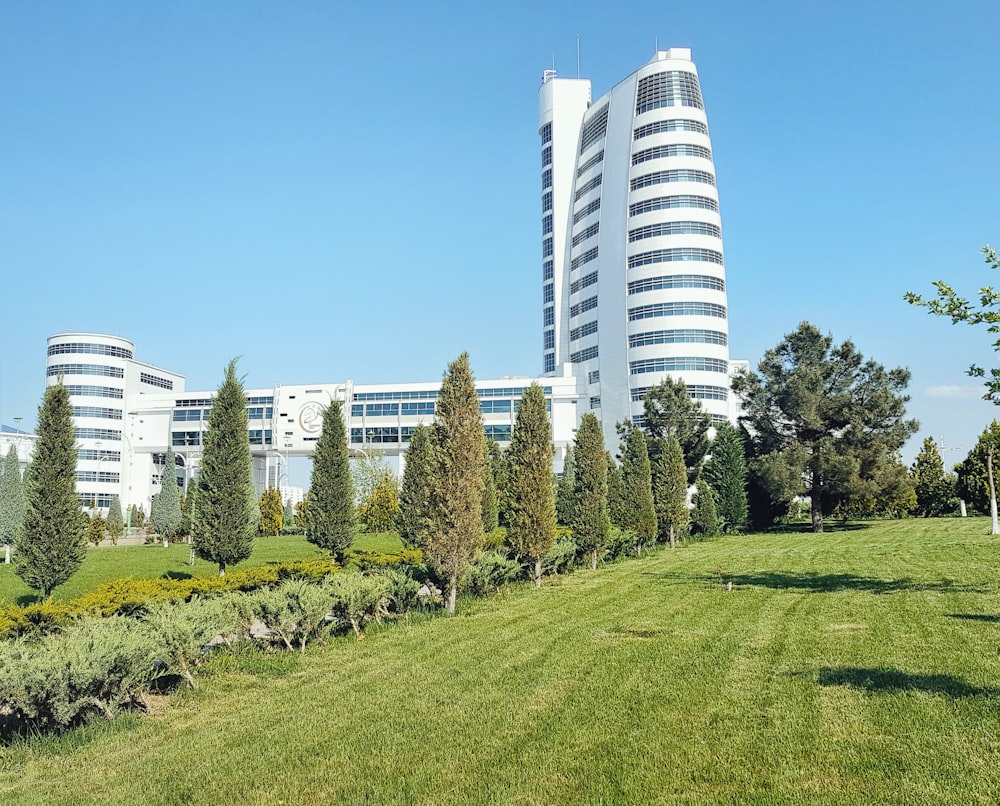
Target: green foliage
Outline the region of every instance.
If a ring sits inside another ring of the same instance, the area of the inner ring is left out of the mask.
[[[434,523],[432,501],[432,488],[433,448],[430,427],[421,424],[414,428],[406,454],[400,494],[400,510],[397,522],[397,526],[402,542],[409,547],[420,547],[426,544]]]
[[[652,491],[652,474],[645,435],[642,430],[634,426],[628,426],[622,450],[621,474],[622,478],[622,500],[621,513],[618,525],[634,535],[637,550],[641,552],[642,546],[654,541],[657,533],[657,520]]]
[[[485,483],[485,439],[478,398],[467,352],[462,354],[447,368],[437,400],[436,410],[437,418],[432,428],[431,498],[434,527],[427,533],[425,544],[421,546],[429,563],[444,583],[446,590],[446,612],[454,613],[458,584],[467,566],[474,561],[481,548],[483,537],[482,500]]]
[[[922,447],[910,469],[910,474],[913,482],[916,501],[915,512],[925,518],[953,513],[957,507],[955,492],[956,479],[954,475],[945,473],[943,461],[933,437],[928,436],[923,442]]]
[[[396,477],[390,469],[386,469],[376,481],[367,496],[361,500],[358,513],[362,527],[365,531],[375,533],[392,531],[395,527],[398,520],[400,511],[399,496],[399,484]]]
[[[692,398],[683,380],[668,378],[646,392],[644,400],[644,428],[649,437],[647,449],[651,463],[658,461],[666,448],[665,441],[670,436],[676,438],[681,448],[689,483],[693,483],[699,473],[709,445],[708,432],[711,426],[711,416],[701,410],[701,402]]]
[[[218,634],[231,635],[235,630],[237,621],[236,610],[224,600],[216,599],[194,599],[185,603],[160,602],[146,606],[141,619],[153,636],[156,648],[155,660],[165,674],[175,674],[184,678],[190,688],[196,688],[192,670],[203,657],[203,647]]]
[[[717,426],[715,437],[711,444],[711,455],[704,467],[703,475],[714,497],[720,528],[732,532],[740,532],[746,529],[749,517],[747,486],[748,471],[743,440],[738,430],[728,421]]]
[[[483,533],[488,534],[499,527],[499,495],[496,478],[494,472],[494,463],[492,459],[491,446],[497,445],[493,439],[484,439],[484,455],[484,489],[482,503]]]
[[[671,436],[664,440],[663,450],[653,469],[653,494],[660,538],[669,542],[671,547],[675,547],[678,538],[686,533],[690,516],[687,504],[687,476],[680,444],[675,437]]]
[[[978,305],[962,297],[949,285],[942,281],[935,281],[936,299],[925,300],[918,294],[907,292],[903,298],[910,304],[926,308],[933,315],[951,318],[952,324],[963,323],[975,326],[985,324],[987,333],[997,337],[992,344],[994,350],[1000,351],[1000,293],[991,286],[982,287],[979,291]],[[987,390],[986,398],[1000,405],[1000,368],[991,368],[989,379],[984,382]],[[981,251],[990,270],[1000,269],[1000,257],[992,247],[984,246]],[[985,371],[982,367],[972,364],[967,372],[971,377],[985,377]]]
[[[305,528],[307,521],[308,496],[306,494],[302,500],[296,503],[294,507],[295,511],[295,525]]]
[[[154,527],[159,535],[169,538],[174,537],[180,528],[182,520],[180,493],[176,476],[176,458],[172,448],[168,447],[161,479],[161,486],[155,500],[155,506],[151,515]],[[211,417],[209,422],[211,426]]]
[[[957,475],[956,492],[975,512],[986,514],[990,513],[990,497],[987,460],[989,452],[994,451],[993,465],[995,486],[1000,488],[1000,424],[995,419],[983,432],[978,439],[976,444],[964,460],[955,467]]]
[[[282,532],[285,510],[282,504],[280,494],[276,488],[269,487],[262,495],[259,503],[260,515],[259,531],[263,534],[276,536]]]
[[[352,552],[352,564],[362,572],[381,572],[387,569],[404,570],[410,573],[424,568],[423,552],[418,549],[404,548],[395,552],[383,552],[372,549],[357,549]]]
[[[115,495],[111,501],[106,522],[107,531],[113,545],[117,545],[117,540],[124,534],[124,523],[119,496]]]
[[[318,585],[299,580],[288,580],[274,588],[261,590],[248,595],[237,603],[243,615],[244,627],[249,631],[255,619],[264,623],[289,650],[297,648],[303,652],[310,641],[320,640],[335,628],[336,621],[328,618],[337,601],[337,597],[328,585]]]
[[[3,464],[0,476],[0,544],[13,545],[24,520],[24,491],[18,457],[14,443],[12,443]]]
[[[592,568],[596,568],[597,560],[608,538],[610,527],[607,503],[607,455],[603,442],[603,436],[599,421],[591,411],[582,416],[576,435],[574,446],[575,463],[574,506],[571,524],[575,541],[579,549],[589,555]]]
[[[146,515],[142,506],[140,505],[133,505],[130,507],[131,513],[130,525],[137,528],[141,528],[145,525]]]
[[[195,552],[201,558],[218,564],[220,576],[225,574],[227,566],[249,559],[255,527],[253,511],[256,507],[251,471],[251,463],[245,393],[236,373],[236,361],[232,360],[227,367],[224,379],[214,399],[205,436],[200,471],[195,479],[197,504],[193,518],[192,539]]]
[[[15,540],[13,556],[16,574],[27,584],[47,596],[76,572],[86,556],[85,523],[81,520],[78,496],[75,487],[77,453],[68,390],[59,383],[46,388],[40,409],[34,453],[24,478],[25,510],[22,528]]]
[[[552,469],[554,450],[551,427],[542,386],[533,382],[524,392],[516,417],[508,452],[510,513],[507,533],[509,542],[518,554],[532,566],[536,587],[541,585],[541,561],[555,541],[556,516]]]
[[[285,503],[283,518],[282,533],[287,533],[283,530],[300,525],[296,521],[295,508],[291,498]]]
[[[556,540],[542,559],[542,569],[544,574],[551,575],[566,573],[571,571],[576,560],[579,549],[568,528],[561,528],[557,530]]]
[[[462,589],[474,595],[479,596],[494,592],[499,592],[501,587],[517,579],[521,573],[521,565],[515,560],[508,558],[505,553],[493,550],[483,551],[476,561],[469,565],[466,569],[461,582]]]
[[[385,457],[385,453],[370,445],[364,445],[361,450],[355,452],[351,465],[351,470],[355,499],[358,504],[362,503],[372,495],[376,487],[386,475],[392,475],[392,469]]]
[[[573,447],[568,445],[566,452],[562,474],[559,478],[556,487],[556,501],[557,521],[560,525],[568,527],[572,524],[575,507],[575,488],[576,462]]]
[[[823,531],[823,517],[839,506],[853,506],[852,499],[862,505],[894,496],[898,474],[886,465],[894,463],[900,446],[917,430],[917,421],[905,419],[906,390],[911,374],[902,367],[887,371],[875,361],[866,361],[849,340],[837,345],[806,321],[765,354],[756,373],[742,372],[733,379],[733,388],[742,399],[758,459],[753,469],[786,484],[781,488],[772,487],[773,497],[788,500],[805,493],[811,499],[813,531]]]
[[[387,578],[379,576],[365,576],[355,573],[345,573],[328,578],[325,584],[332,592],[335,598],[332,613],[344,623],[349,623],[357,636],[361,639],[364,623],[369,620],[378,620],[386,614],[393,586]]]
[[[613,526],[620,527],[628,517],[626,510],[624,482],[622,469],[608,451],[607,458],[608,477],[607,481],[608,491],[608,506],[609,520]]]
[[[338,563],[344,564],[354,536],[354,489],[348,452],[347,440],[340,401],[332,401],[324,412],[321,434],[316,444],[306,514],[306,538],[312,543],[329,552]]]
[[[693,507],[690,513],[690,534],[702,538],[716,536],[720,531],[714,497],[708,485],[700,476],[696,483],[696,490],[693,496]]]
[[[492,439],[486,440],[488,466],[496,489],[497,507],[497,527],[504,527],[509,526],[510,512],[510,492],[509,465],[507,458],[507,453],[503,451],[498,443]],[[484,529],[488,533],[494,530]],[[487,525],[484,516],[484,527]]]
[[[106,532],[106,522],[100,512],[95,510],[89,518],[86,535],[89,543],[96,546],[104,539]]]

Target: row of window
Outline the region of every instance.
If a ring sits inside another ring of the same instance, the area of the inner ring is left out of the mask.
[[[598,357],[598,346],[594,345],[583,350],[572,353],[569,360],[573,363],[581,363]]]
[[[546,168],[542,173],[542,189],[544,190],[552,187],[552,168]]]
[[[249,396],[246,398],[248,406],[273,406],[274,402],[273,396]],[[307,390],[307,393],[321,393],[322,390]]]
[[[260,445],[273,445],[273,435],[271,429],[260,429],[254,430],[252,429],[248,431],[249,442],[251,446]]]
[[[119,430],[99,428],[78,428],[74,428],[74,435],[76,439],[83,440],[100,440],[121,441],[122,436],[122,432]]]
[[[542,150],[542,167],[544,168],[552,164],[552,149],[551,145],[546,145]]]
[[[181,399],[175,400],[175,407],[194,407],[211,406],[213,402],[213,398],[193,398],[191,399]]]
[[[628,309],[628,320],[632,321],[667,316],[708,316],[726,319],[726,310],[725,306],[713,303],[690,301],[678,302],[658,303],[649,305],[639,306]]]
[[[667,209],[690,208],[711,210],[718,213],[718,202],[712,198],[696,195],[683,194],[649,199],[629,205],[629,217],[640,215],[647,212]]]
[[[601,198],[596,198],[589,202],[586,206],[575,213],[573,219],[573,223],[574,225],[594,212],[600,209],[601,205]]]
[[[705,124],[699,121],[687,119],[672,119],[658,121],[638,127],[633,133],[633,139],[637,140],[644,137],[662,133],[682,131],[696,132],[707,136],[708,132]]]
[[[192,421],[197,422],[207,419],[210,413],[211,409],[179,409],[172,412],[172,420],[176,422],[188,422]]]
[[[630,183],[630,190],[634,191],[643,188],[667,183],[688,182],[697,182],[715,186],[715,178],[713,174],[708,172],[694,169],[672,169],[668,170],[655,172],[632,179]]]
[[[79,504],[81,508],[89,508],[93,507],[100,508],[110,508],[113,497],[105,493],[99,494],[95,492],[91,493],[80,492],[78,495]]]
[[[555,341],[554,330],[548,329],[543,332],[543,350],[550,350],[555,348]]]
[[[554,279],[554,264],[552,260],[546,260],[543,264],[543,282],[550,281]]]
[[[554,303],[554,283],[550,283],[543,284],[543,304]]]
[[[140,372],[140,382],[152,386],[169,390],[173,390],[173,381],[145,372]]]
[[[71,384],[66,386],[67,391],[71,396],[94,397],[98,397],[116,399],[123,399],[123,390],[118,388],[94,385]]]
[[[585,240],[598,234],[600,225],[600,222],[595,222],[577,234],[573,236],[571,246],[575,247]]]
[[[554,306],[550,306],[543,309],[543,326],[554,326]]]
[[[102,461],[121,462],[121,455],[120,451],[84,448],[78,451],[78,460],[83,461]]]
[[[599,253],[599,248],[595,246],[571,260],[571,272],[582,266],[596,259]]]
[[[672,222],[661,222],[636,228],[628,232],[628,239],[629,243],[653,237],[687,234],[712,236],[717,238],[721,236],[721,229],[717,224],[695,221],[676,221]]]
[[[652,147],[638,152],[633,155],[631,165],[635,166],[651,160],[670,157],[694,157],[701,158],[711,161],[712,157],[710,150],[703,146],[691,144],[670,144]]]
[[[555,359],[553,353],[548,353],[543,356],[544,367],[543,370],[546,373],[550,373],[554,371],[555,367]]]
[[[553,216],[550,214],[543,216],[542,227],[542,232],[543,236],[548,235],[553,233]]]
[[[48,366],[46,372],[47,377],[51,377],[69,375],[91,375],[116,378],[124,378],[124,371],[122,368],[103,365],[85,364],[58,364]]]
[[[436,400],[438,394],[438,390],[416,390],[412,391],[397,391],[379,392],[353,393],[353,400],[362,402],[369,401],[392,400],[425,400],[427,399]]]
[[[543,145],[552,141],[552,122],[544,124],[540,129],[539,132],[541,139]]]
[[[120,474],[116,472],[99,471],[77,470],[75,476],[77,482],[98,483],[120,483]]]
[[[570,335],[571,342],[582,338],[597,332],[598,328],[598,320],[593,320],[578,327],[571,330]]]
[[[571,306],[570,311],[570,316],[574,317],[580,314],[596,308],[598,304],[598,297],[596,295]]]
[[[89,406],[73,406],[72,408],[74,417],[88,417],[117,420],[123,420],[123,410],[105,407]]]
[[[720,278],[706,275],[684,274],[645,278],[629,282],[627,288],[628,295],[632,295],[645,292],[661,290],[668,290],[680,288],[701,288],[721,291],[725,291],[725,282]]]
[[[720,359],[703,357],[660,357],[629,362],[630,371],[631,375],[662,372],[707,371],[711,372],[728,373],[728,361]]]
[[[249,420],[273,419],[273,407],[269,406],[249,406],[247,409],[247,416]]]
[[[640,266],[671,262],[686,262],[691,261],[712,263],[722,265],[723,261],[722,253],[714,250],[692,247],[683,247],[668,249],[654,250],[630,256],[628,260],[628,268],[632,269]]]
[[[586,160],[582,165],[580,165],[577,171],[577,179],[587,171],[602,162],[604,157],[604,150],[602,149],[594,155]]]
[[[553,210],[553,195],[551,191],[547,192],[543,193],[542,200],[542,205],[543,213]]]
[[[636,102],[636,115],[659,108],[679,106],[704,109],[698,78],[695,74],[685,71],[666,71],[647,76],[641,79],[638,84]]]
[[[570,292],[575,293],[598,282],[598,273],[595,271],[590,274],[576,280],[571,283]]]
[[[601,186],[603,174],[599,174],[578,187],[575,193],[574,201],[579,201],[584,196],[592,190]]]
[[[608,118],[609,104],[606,103],[602,108],[592,113],[589,118],[584,124],[582,129],[581,136],[580,154],[583,154],[589,146],[603,138],[606,133]]]
[[[401,414],[405,416],[431,415],[435,413],[435,401],[425,400],[426,401],[381,403],[355,404],[351,406],[351,417],[357,417],[396,416]]]
[[[402,427],[359,427],[351,428],[350,438],[351,444],[387,444],[410,443],[415,426],[404,426]],[[493,425],[488,423],[484,428],[485,437],[498,442],[510,442],[512,425],[507,424]]]
[[[690,343],[697,343],[712,344],[724,346],[728,345],[728,337],[726,333],[718,331],[702,329],[678,329],[674,330],[659,330],[630,335],[628,343],[630,348],[649,346],[659,344]]]
[[[553,237],[549,236],[543,238],[543,250],[542,254],[543,260],[546,258],[553,257],[554,253]]]
[[[592,384],[600,382],[600,370],[593,370],[588,373],[588,383]]]
[[[693,399],[719,400],[724,401],[728,399],[728,389],[724,387],[700,384],[685,384],[689,395]],[[646,393],[654,387],[645,386],[631,389],[631,397],[632,401],[642,401]]]
[[[47,356],[62,354],[80,354],[101,355],[133,360],[133,350],[117,346],[88,343],[63,343],[48,346]]]

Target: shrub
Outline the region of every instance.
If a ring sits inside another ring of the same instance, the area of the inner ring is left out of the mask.
[[[468,567],[462,579],[462,589],[477,595],[481,595],[494,591],[499,592],[501,586],[517,579],[521,574],[521,566],[519,562],[509,558],[502,552],[489,550],[482,553],[479,559]]]
[[[553,545],[542,559],[542,573],[548,575],[566,573],[572,570],[576,560],[578,548],[569,529],[557,530],[557,538]]]
[[[605,558],[611,560],[634,554],[638,541],[637,535],[629,530],[613,527],[609,535],[608,541],[605,548]]]
[[[362,627],[365,621],[372,619],[379,621],[381,616],[387,613],[391,583],[383,576],[365,576],[355,573],[346,573],[329,577],[324,586],[333,593],[336,600],[334,612],[337,616],[349,623],[359,639],[363,638]]]
[[[236,610],[224,599],[196,599],[186,603],[159,603],[148,606],[142,618],[155,640],[157,660],[165,673],[181,675],[192,689],[196,687],[191,671],[201,658],[205,646],[218,634],[232,635],[237,621]]]
[[[328,618],[336,603],[336,597],[330,586],[312,583],[301,580],[286,580],[276,588],[261,590],[247,596],[242,602],[245,625],[248,616],[259,619],[278,637],[287,649],[293,649],[297,646],[302,653],[309,641],[318,639],[336,627],[336,620]]]

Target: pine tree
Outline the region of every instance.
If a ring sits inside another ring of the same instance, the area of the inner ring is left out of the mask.
[[[718,426],[715,438],[711,444],[711,456],[704,468],[704,477],[714,497],[720,526],[725,530],[739,532],[746,528],[749,515],[747,486],[748,478],[747,462],[745,457],[743,440],[738,430],[731,424],[727,422]]]
[[[424,550],[425,556],[446,587],[446,613],[454,614],[458,582],[465,570],[478,557],[483,541],[482,499],[485,482],[485,454],[482,416],[467,353],[463,353],[447,368],[437,400],[437,419],[432,427],[433,457],[431,478],[434,528],[429,532]]]
[[[87,539],[92,545],[97,546],[104,539],[106,531],[106,522],[99,510],[94,510],[92,515],[89,517],[87,527]]]
[[[494,439],[487,439],[487,462],[495,485],[497,501],[497,516],[498,526],[509,527],[510,511],[510,485],[507,452],[502,450],[499,444]]]
[[[15,573],[30,587],[41,592],[46,597],[76,572],[86,556],[85,523],[81,518],[80,502],[75,486],[77,454],[69,394],[65,386],[60,383],[46,389],[39,411],[36,442],[33,457],[24,478],[25,508],[22,528],[15,539],[14,552]]]
[[[201,558],[218,564],[220,576],[224,576],[227,566],[248,559],[252,551],[255,526],[252,511],[256,504],[252,478],[245,393],[236,373],[235,358],[227,367],[224,379],[214,399],[205,434],[200,471],[195,480],[197,503],[193,520],[192,540],[195,553]]]
[[[273,487],[268,487],[261,496],[259,506],[261,516],[259,526],[259,530],[261,534],[276,536],[280,534],[283,524],[284,510],[278,490]]]
[[[671,548],[676,547],[677,535],[685,533],[690,515],[686,504],[687,494],[687,476],[680,444],[675,437],[669,437],[665,440],[663,454],[654,466],[653,479],[653,492],[660,537],[667,540]]]
[[[610,523],[615,527],[626,528],[624,524],[627,519],[626,511],[624,483],[622,467],[615,461],[611,454],[607,451],[607,476],[608,498],[608,510]]]
[[[644,545],[654,541],[656,537],[657,521],[653,498],[651,468],[645,435],[640,428],[631,425],[627,431],[623,447],[621,468],[622,480],[622,521],[619,525],[635,534],[637,543],[636,548],[639,554]]]
[[[330,552],[336,562],[344,566],[354,538],[354,483],[351,471],[341,401],[332,401],[324,412],[321,434],[316,444],[306,514],[306,537],[308,541]]]
[[[548,552],[555,540],[556,514],[552,470],[554,450],[551,424],[547,413],[544,391],[537,383],[532,383],[524,392],[515,420],[509,452],[511,516],[508,537],[515,550],[533,566],[533,575],[536,588],[541,586],[541,558]]]
[[[587,412],[583,416],[577,430],[574,447],[575,462],[574,509],[571,522],[574,538],[579,549],[590,555],[591,567],[596,568],[598,557],[608,540],[610,529],[607,501],[607,455],[603,442],[603,436],[600,424],[593,412]]]
[[[286,528],[298,525],[296,522],[296,518],[295,509],[291,498],[289,498],[285,505],[283,520],[283,528]]]
[[[405,463],[401,486],[397,527],[403,544],[408,547],[423,547],[427,542],[429,533],[433,525],[432,486],[433,447],[430,427],[422,424],[414,428],[405,457]]]
[[[192,478],[188,483],[186,492],[181,498],[181,507],[182,519],[177,534],[185,536],[189,539],[192,533],[195,507],[197,485]]]
[[[711,426],[711,416],[702,410],[700,401],[692,398],[683,380],[668,378],[646,392],[644,400],[644,427],[649,437],[647,447],[651,462],[657,462],[665,450],[667,437],[674,436],[680,444],[689,482],[693,483],[699,472],[709,445],[708,432]]]
[[[956,494],[970,506],[974,511],[985,515],[991,513],[991,498],[989,480],[990,455],[993,454],[992,462],[994,474],[994,489],[1000,487],[1000,435],[1000,422],[994,420],[982,433],[965,459],[954,467],[957,473]]]
[[[112,499],[110,504],[106,523],[107,527],[107,531],[113,545],[117,545],[117,541],[122,535],[124,531],[124,523],[119,495],[115,495]]]
[[[484,490],[482,502],[483,531],[488,534],[499,527],[499,505],[498,490],[491,460],[491,445],[497,445],[492,439],[484,439]]]
[[[719,532],[718,518],[714,498],[708,484],[700,476],[696,482],[696,491],[693,497],[693,508],[690,514],[691,533],[704,537],[716,536]]]
[[[181,525],[182,516],[179,489],[176,476],[176,459],[172,448],[168,447],[165,459],[165,466],[162,474],[160,491],[156,499],[156,504],[152,519],[154,527],[159,534],[166,538],[174,537]]]
[[[557,523],[563,526],[570,526],[575,512],[575,485],[576,463],[572,444],[566,450],[562,474],[559,478],[556,487],[556,499]]]
[[[914,485],[917,513],[925,517],[938,516],[952,512],[955,508],[955,481],[945,473],[943,461],[933,437],[927,437],[923,442],[921,450],[916,457],[910,472]]]
[[[0,543],[8,547],[13,545],[24,518],[24,493],[19,461],[15,446],[12,444],[5,459],[0,477]]]

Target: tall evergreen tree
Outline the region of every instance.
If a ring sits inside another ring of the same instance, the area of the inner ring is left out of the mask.
[[[40,408],[33,458],[27,469],[24,480],[25,516],[14,543],[14,558],[15,572],[28,586],[48,597],[54,588],[66,581],[76,572],[86,556],[86,520],[81,517],[80,502],[75,486],[77,455],[69,394],[65,386],[60,383],[46,388]]]
[[[355,492],[349,459],[347,438],[340,401],[332,401],[324,412],[321,434],[316,444],[306,512],[306,537],[308,541],[328,551],[339,564],[345,565],[354,537],[354,502]]]
[[[458,582],[465,570],[478,556],[482,545],[482,499],[485,482],[485,454],[482,416],[467,353],[463,353],[448,366],[437,400],[437,417],[431,431],[434,445],[432,470],[434,527],[428,535],[424,550],[425,556],[446,586],[446,612],[454,614]]]
[[[279,491],[273,487],[268,487],[261,496],[259,503],[259,508],[261,515],[259,526],[259,530],[261,534],[276,536],[280,534],[283,525],[284,511]]]
[[[675,548],[678,535],[686,531],[690,516],[687,504],[687,476],[680,444],[675,437],[671,436],[665,440],[665,449],[656,464],[653,474],[653,493],[660,537],[667,540],[671,548]]]
[[[665,440],[671,436],[677,439],[681,448],[689,483],[694,483],[699,473],[709,445],[708,432],[711,426],[711,416],[701,409],[701,402],[692,398],[683,380],[668,378],[647,392],[644,399],[644,428],[649,438],[647,447],[651,462],[658,461],[665,449]]]
[[[914,486],[917,514],[926,517],[943,515],[954,511],[956,503],[955,494],[955,479],[946,474],[941,456],[933,437],[927,437],[923,442],[921,450],[917,455],[910,471]]]
[[[499,444],[494,439],[486,439],[487,453],[487,462],[496,489],[497,509],[497,520],[499,526],[509,527],[510,515],[510,486],[508,460],[506,452],[502,450]]]
[[[367,498],[362,501],[359,507],[358,516],[364,530],[369,533],[379,533],[388,532],[394,529],[399,516],[399,484],[395,474],[390,470],[385,471],[375,484]]]
[[[0,477],[0,544],[9,547],[13,545],[24,518],[24,493],[19,461],[15,446],[12,444],[5,459]]]
[[[603,442],[603,436],[600,424],[593,412],[588,412],[583,415],[577,431],[574,445],[575,463],[574,509],[571,523],[575,540],[579,548],[590,556],[591,567],[596,568],[599,555],[607,543],[610,529],[607,501],[607,455]]]
[[[731,424],[727,422],[719,425],[714,439],[711,444],[711,457],[705,464],[703,475],[714,497],[720,525],[724,530],[739,532],[746,528],[749,515],[748,510],[747,484],[748,470],[744,450],[743,441],[738,430]]]
[[[482,501],[482,516],[484,533],[492,532],[499,527],[499,498],[493,462],[491,460],[491,444],[496,444],[492,439],[484,439],[484,491]]]
[[[608,451],[606,458],[607,468],[608,512],[610,522],[614,527],[626,528],[624,525],[628,518],[625,510],[626,504],[624,498],[625,494],[624,487],[623,470]]]
[[[533,382],[524,392],[516,417],[509,450],[511,513],[508,537],[517,552],[532,566],[535,586],[541,587],[541,559],[548,552],[555,540],[556,517],[552,470],[554,450],[551,425],[547,411],[543,388]]]
[[[430,427],[420,424],[414,428],[409,445],[405,455],[405,463],[401,485],[397,526],[403,544],[409,547],[423,548],[427,544],[434,522],[432,499],[433,486],[431,474],[433,467],[433,446]]]
[[[253,486],[245,393],[236,372],[236,359],[228,365],[209,414],[200,469],[195,481],[197,502],[193,519],[192,544],[197,557],[218,564],[219,576],[224,576],[228,565],[238,563],[250,557],[256,528],[253,510],[257,505]]]
[[[562,474],[557,481],[556,492],[557,523],[567,527],[571,525],[575,508],[575,487],[576,463],[573,446],[569,445],[566,450]]]
[[[283,520],[283,528],[293,527],[292,526],[297,526],[294,506],[291,498],[289,498],[285,505]]]
[[[965,459],[955,467],[957,473],[956,494],[976,512],[983,514],[990,514],[991,508],[988,461],[991,453],[993,454],[994,489],[1000,485],[1000,430],[1000,422],[994,420],[982,433]]]
[[[652,476],[645,435],[641,429],[630,425],[627,430],[623,447],[621,468],[622,478],[622,521],[619,525],[636,535],[636,549],[640,554],[643,546],[655,540],[657,528],[657,522],[652,490]]]
[[[690,530],[692,534],[704,537],[710,537],[718,534],[719,530],[717,512],[714,499],[711,490],[703,478],[699,477],[696,483],[696,491],[693,497],[693,507],[690,513]]]
[[[182,519],[180,492],[176,476],[176,459],[172,447],[168,447],[165,459],[165,464],[161,480],[161,487],[156,499],[156,506],[153,512],[153,525],[157,532],[164,537],[171,538],[178,532]]]
[[[116,545],[118,540],[122,535],[124,531],[124,522],[119,495],[114,495],[111,501],[106,522],[107,531],[113,545]]]

